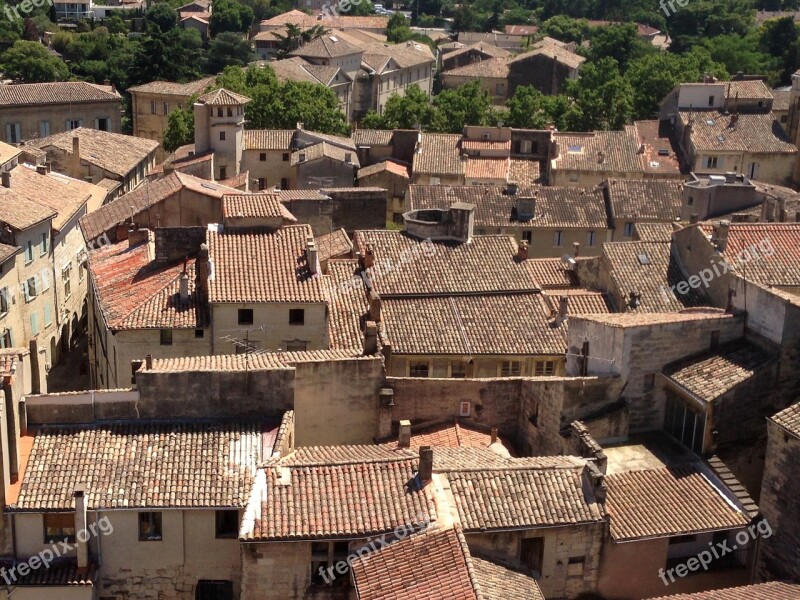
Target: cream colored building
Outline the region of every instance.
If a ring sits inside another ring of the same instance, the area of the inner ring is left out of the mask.
[[[120,94],[111,86],[98,85],[85,82],[67,82],[0,85],[0,126],[4,141],[11,144],[18,144],[25,140],[40,138],[82,127],[115,132],[121,131],[122,100]]]
[[[221,88],[200,97],[194,105],[195,147],[196,154],[214,152],[214,179],[220,181],[239,175],[242,170],[243,134],[244,130],[244,105],[250,102],[249,98]]]
[[[214,81],[213,76],[185,84],[161,81],[155,81],[127,89],[131,96],[133,124],[133,132],[135,136],[159,142],[157,158],[160,162],[164,157],[164,150],[160,145],[163,140],[163,135],[167,127],[169,113],[178,108],[186,108],[190,99],[196,95],[202,94]]]

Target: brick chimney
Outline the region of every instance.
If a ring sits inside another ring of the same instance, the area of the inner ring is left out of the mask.
[[[399,424],[398,447],[405,448],[409,448],[411,439],[411,424],[410,420],[401,420]]]
[[[197,257],[195,265],[196,278],[195,287],[198,298],[198,304],[203,300],[208,298],[209,258],[208,246],[206,242],[200,245],[200,251]]]
[[[307,239],[306,254],[307,261],[309,269],[312,274],[317,274],[319,270],[318,250],[314,238],[310,235]]]
[[[491,431],[491,444],[497,443],[498,439],[498,429],[496,428],[492,428]]]
[[[369,300],[369,319],[378,323],[381,321],[381,299],[379,294],[373,289],[371,289],[368,296]]]
[[[87,524],[87,492],[85,484],[79,484],[75,487],[73,495],[75,503],[75,531],[77,542],[76,541],[77,563],[78,569],[84,569],[88,568],[88,540],[89,536]],[[83,537],[86,541],[81,541]]]
[[[152,370],[153,366],[153,358],[151,354],[147,354],[145,358],[145,366],[146,370]]]
[[[364,257],[364,269],[369,269],[375,266],[375,257],[373,249],[371,245],[367,245]]]
[[[37,165],[36,168],[37,174],[42,175],[46,175],[48,172],[47,167],[44,165]]]
[[[364,356],[372,356],[378,353],[378,330],[376,322],[372,321],[367,321],[365,325],[364,338]]]
[[[4,171],[2,174],[2,186],[9,189],[12,187],[11,176],[11,172],[9,171]]]
[[[423,486],[432,480],[433,462],[433,449],[429,446],[421,446],[419,452],[419,464],[417,476],[420,484]]]
[[[74,178],[81,178],[80,151],[80,140],[78,135],[73,135],[72,140],[72,153],[70,159],[70,164],[71,176]]]
[[[128,230],[128,234],[129,248],[131,248],[138,245],[149,241],[149,230],[145,228],[139,228],[133,227]]]
[[[559,305],[557,318],[556,320],[559,325],[567,319],[568,315],[569,297],[567,296],[561,296],[559,299]]]
[[[528,249],[528,245],[526,241],[522,241],[518,246],[517,254],[516,257],[518,261],[524,261],[528,259],[529,252]]]
[[[727,245],[730,226],[730,221],[726,220],[721,220],[714,228],[714,239],[711,241],[715,242],[717,247],[720,252],[725,252]]]
[[[189,302],[189,279],[186,268],[186,262],[184,262],[184,267],[180,277],[179,288],[180,302],[182,306],[186,306]]]

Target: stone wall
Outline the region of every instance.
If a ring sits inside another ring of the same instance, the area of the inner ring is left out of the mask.
[[[790,434],[770,420],[768,426],[768,439],[765,468],[760,500],[760,512],[770,525],[773,535],[761,541],[761,551],[758,559],[757,578],[761,581],[779,579],[800,580],[800,481],[797,476],[800,471],[800,439]]]
[[[89,423],[97,421],[131,419],[136,418],[136,405],[140,396],[136,390],[100,390],[96,391],[72,392],[27,396],[24,401],[25,413],[28,426],[32,428],[50,424],[70,424]]]
[[[242,591],[240,600],[284,600],[290,598],[303,599],[310,582],[311,556],[311,544],[307,542],[288,542],[285,543],[242,544]]]

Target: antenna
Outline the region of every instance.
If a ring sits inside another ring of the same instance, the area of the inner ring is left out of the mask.
[[[244,348],[245,360],[245,373],[246,371],[245,384],[246,388],[245,393],[249,393],[249,356],[253,353],[254,349],[250,343],[250,333],[256,331],[265,331],[265,326],[262,325],[258,327],[230,329],[222,330],[222,333],[235,332],[245,334],[244,342],[240,339],[227,334],[220,339],[230,342],[238,348]]]

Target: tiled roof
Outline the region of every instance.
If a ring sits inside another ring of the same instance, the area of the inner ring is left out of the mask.
[[[528,186],[541,183],[541,166],[539,161],[519,159],[511,158],[509,166],[508,181],[524,186]]]
[[[789,431],[798,437],[800,437],[800,402],[782,411],[773,416],[771,420],[785,429]]]
[[[573,315],[590,314],[611,313],[611,309],[604,293],[585,289],[566,289],[564,290],[558,290],[544,291],[542,296],[550,301],[553,310],[558,310],[560,297],[568,297],[568,314]]]
[[[357,273],[358,265],[358,260],[331,260],[328,264],[329,290],[329,308],[330,312],[328,323],[330,344],[332,348],[349,348],[362,350],[364,342],[362,331],[364,317],[367,311],[367,300],[363,281]]]
[[[329,158],[344,163],[348,162],[349,156],[349,162],[356,170],[359,166],[359,162],[357,154],[353,151],[327,142],[320,142],[297,150],[292,153],[290,162],[291,166],[295,166],[301,163],[306,163],[323,158]]]
[[[90,587],[95,585],[98,566],[91,563],[87,569],[78,569],[76,558],[61,558],[50,564],[45,568],[29,569],[26,575],[17,577],[14,581],[14,586],[26,587],[75,586],[83,586]],[[0,560],[0,567],[9,571],[20,564],[9,560]],[[41,592],[45,595],[49,592]]]
[[[413,173],[418,174],[443,175],[463,175],[465,166],[460,155],[459,146],[461,139],[461,135],[457,134],[431,133],[422,133],[419,148],[413,158]]]
[[[299,56],[294,56],[291,58],[274,61],[270,61],[269,65],[273,70],[276,76],[279,81],[304,81],[329,86],[341,69],[336,66],[314,65]]]
[[[749,520],[740,510],[733,507],[731,503],[707,477],[690,464],[678,467],[628,471],[607,475],[605,480],[608,487],[606,507],[611,517],[611,535],[614,540],[619,541],[675,536],[720,530],[727,530],[746,526]]]
[[[435,62],[435,58],[430,48],[425,44],[411,40],[395,44],[385,43],[364,44],[364,54],[362,60],[374,67],[377,73],[382,73],[386,70],[389,63],[393,63],[401,69]],[[392,70],[396,67],[388,67]]]
[[[136,92],[176,96],[180,96],[188,98],[203,91],[214,83],[215,77],[208,77],[199,80],[187,83],[180,83],[164,81],[155,81],[140,85],[128,88],[127,92]]]
[[[529,259],[524,263],[531,273],[535,283],[543,289],[547,289],[560,290],[560,289],[577,287],[578,280],[574,270],[567,270],[563,262],[560,258],[544,258],[542,259]]]
[[[248,194],[227,194],[222,197],[222,213],[224,219],[233,218],[280,218],[286,221],[296,222],[297,220],[282,203],[276,194],[267,192]]]
[[[512,53],[505,49],[498,47],[486,42],[475,42],[477,43],[470,44],[446,54],[443,60],[449,63],[454,59],[463,54],[467,54],[476,51],[490,58],[504,58],[512,56]]]
[[[187,273],[189,280],[189,302],[186,306],[180,304],[180,277],[183,270],[183,263],[161,266],[150,262],[148,244],[142,244],[130,249],[128,241],[106,246],[89,253],[89,267],[96,296],[107,327],[113,331],[140,329],[197,329],[205,326],[204,311],[195,301],[194,287],[195,277],[193,260],[188,262]]]
[[[510,154],[511,148],[511,140],[495,140],[473,139],[466,138],[462,140],[462,149],[465,151],[505,151]]]
[[[679,116],[684,126],[692,119],[691,142],[696,153],[711,152],[732,152],[797,154],[797,147],[790,143],[782,127],[773,114],[738,114],[735,125],[731,125],[734,115],[725,115],[718,111],[695,113],[680,110]]]
[[[146,209],[157,204],[178,193],[185,188],[210,198],[221,200],[222,196],[226,194],[241,194],[239,190],[187,174],[176,171],[165,176],[146,182],[131,192],[122,196],[114,201],[105,205],[81,218],[80,225],[86,240],[92,240],[118,225],[127,221]]]
[[[282,202],[290,202],[294,200],[329,200],[330,198],[319,191],[310,189],[301,189],[297,190],[276,190],[276,193]]]
[[[610,267],[611,278],[620,295],[627,300],[631,292],[640,292],[641,302],[637,308],[628,308],[640,312],[662,312],[677,311],[687,307],[700,306],[707,304],[699,288],[690,288],[686,295],[671,286],[677,286],[686,279],[671,252],[670,245],[659,242],[614,242],[602,244],[603,258]],[[627,307],[616,307],[624,311]]]
[[[240,105],[248,103],[251,99],[247,97],[222,88],[205,94],[198,98],[198,102],[208,105],[217,106]]]
[[[0,85],[0,106],[24,106],[35,105],[68,104],[109,101],[117,103],[121,103],[121,96],[112,87],[99,85],[81,81],[73,81],[71,82],[40,83],[5,85]]]
[[[459,294],[466,293],[495,294],[537,290],[526,266],[515,261],[517,249],[514,239],[510,236],[475,236],[470,244],[438,243],[427,243],[400,232],[381,230],[355,231],[354,243],[363,256],[371,244],[376,260],[376,270],[381,273],[373,278],[376,291],[383,297],[410,295],[414,296]]]
[[[773,103],[772,110],[775,112],[786,112],[790,109],[791,99],[791,90],[772,90],[771,92],[773,96]]]
[[[429,298],[384,298],[382,304],[382,324],[396,354],[446,354],[466,356],[481,355],[561,355],[566,349],[566,325],[556,326],[551,322],[549,306],[541,294],[515,294],[507,295],[457,296]]]
[[[11,188],[0,187],[0,220],[19,230],[23,230],[52,217],[52,227],[60,230],[90,198],[92,185],[55,173],[40,175],[33,169],[19,164],[10,172],[11,180]]]
[[[296,130],[276,130],[269,129],[265,130],[245,130],[243,136],[244,150],[290,150],[292,140]]]
[[[394,133],[394,130],[355,129],[352,135],[356,147],[361,146],[391,146]]]
[[[314,15],[310,15],[298,10],[292,10],[269,19],[262,21],[260,25],[262,30],[289,24],[295,24],[302,28],[310,28],[320,24],[327,29],[375,29],[386,30],[388,18],[379,16],[340,16],[336,17],[324,15],[319,19]]]
[[[504,30],[506,34],[515,35],[527,36],[532,35],[538,32],[539,28],[533,25],[505,25]]]
[[[417,462],[412,458],[332,464],[328,462],[313,464],[293,464],[290,456],[261,471],[249,501],[239,538],[245,540],[289,540],[345,538],[360,538],[392,531],[398,527],[422,521],[436,521],[436,510],[429,486],[420,490],[414,483]],[[309,493],[314,490],[325,493]]]
[[[30,142],[30,144],[45,150],[49,147],[55,147],[71,155],[73,147],[73,138],[77,136],[80,141],[80,156],[82,160],[122,177],[126,176],[158,149],[158,142],[153,140],[83,127],[64,132]]]
[[[673,148],[667,132],[662,131],[661,123],[657,120],[649,120],[647,121],[635,121],[634,125],[637,137],[642,146],[643,167],[646,173],[653,173],[663,175],[680,175],[680,163],[676,153]]]
[[[306,43],[290,53],[291,56],[309,57],[316,58],[333,58],[351,55],[363,52],[362,48],[354,45],[334,35],[329,33],[318,37],[311,41]]]
[[[506,181],[508,173],[510,159],[507,157],[490,157],[484,158],[474,157],[470,157],[466,159],[465,172],[465,177],[469,179],[488,179]]]
[[[586,133],[554,133],[553,141],[559,144],[559,157],[553,160],[555,169],[566,171],[581,171],[611,173],[626,172],[642,172],[643,168],[641,157],[638,153],[638,144],[633,126],[626,126],[624,131],[601,131]]]
[[[506,227],[510,226],[538,228],[592,228],[607,229],[608,223],[603,193],[597,188],[570,188],[546,186],[533,188],[519,188],[516,195],[505,194],[502,187],[474,186],[410,185],[407,194],[410,210],[435,208],[446,209],[456,202],[464,202],[475,205],[475,226],[480,227]],[[516,217],[516,207],[519,199],[535,197],[534,219],[520,222]]]
[[[307,238],[313,236],[309,225],[295,225],[283,227],[272,233],[208,232],[209,258],[214,261],[214,277],[209,279],[209,301],[213,303],[248,302],[322,302],[326,300],[321,276],[312,276],[307,263],[305,252]]]
[[[73,491],[78,484],[86,484],[89,509],[193,507],[238,507],[244,505],[252,485],[258,463],[262,458],[262,425],[258,423],[170,424],[102,425],[87,427],[44,428],[36,435],[22,483],[17,503],[10,508],[17,511],[70,511],[74,509]]]
[[[680,312],[644,313],[621,313],[590,315],[582,315],[576,318],[581,320],[599,323],[620,328],[633,327],[682,322],[699,321],[711,319],[724,319],[735,318],[732,314],[723,312],[725,310],[709,307],[686,309]]]
[[[653,223],[635,223],[634,227],[635,235],[638,241],[651,242],[655,242],[670,243],[674,229],[671,223],[661,222],[655,222]]]
[[[776,286],[800,286],[800,223],[731,223],[729,231],[727,245],[723,255],[739,274],[751,281]],[[747,253],[748,248],[755,248],[759,258],[755,259]],[[746,254],[750,259],[740,260],[736,257],[745,258]]]
[[[409,179],[409,168],[406,166],[395,162],[391,160],[385,160],[360,169],[359,170],[356,177],[359,179],[385,172],[387,172],[405,179]]]
[[[22,153],[22,149],[20,147],[11,145],[4,142],[0,142],[0,165],[4,164],[12,160],[17,157]]]
[[[774,361],[770,355],[757,346],[743,341],[722,346],[705,355],[681,361],[666,368],[664,372],[671,380],[706,402],[712,402],[748,379]]]
[[[604,187],[604,192],[609,202],[612,219],[672,221],[678,220],[681,214],[683,186],[681,181],[669,179],[648,179],[640,180],[618,179],[610,179]]]
[[[411,428],[410,447],[416,449],[424,446],[458,448],[462,447],[487,448],[492,444],[490,428],[484,426],[480,427],[474,423],[456,418],[433,424]],[[396,447],[398,440],[394,439],[386,444]]]
[[[767,85],[761,80],[758,79],[754,80],[747,80],[729,81],[724,83],[726,98],[733,101],[737,98],[740,100],[752,100],[769,99],[773,97],[773,94]]]
[[[475,574],[468,549],[463,541],[463,536],[454,529],[439,529],[435,528],[412,536],[364,556],[353,562],[352,571],[358,600],[475,600],[487,598],[476,591],[474,580]]]
[[[449,471],[447,476],[464,532],[487,531],[514,528],[530,528],[598,522],[604,519],[604,510],[591,493],[584,491],[583,473],[584,465],[565,461],[560,466],[538,467],[528,465],[523,458],[514,466],[514,459],[508,459],[511,466],[506,468],[456,471]]]
[[[342,228],[331,232],[331,233],[319,236],[316,239],[319,260],[322,261],[332,258],[340,257],[351,252],[353,245],[345,230]]]
[[[323,362],[338,361],[360,359],[369,360],[375,358],[370,356],[363,356],[363,351],[335,350],[321,350],[290,352],[267,352],[259,351],[247,354],[213,355],[160,359],[154,359],[152,368],[148,372],[161,373],[194,372],[219,372],[287,369],[298,363]]]
[[[440,74],[445,77],[450,76],[463,77],[486,78],[507,79],[509,72],[509,59],[506,57],[496,57],[474,62],[444,71]]]
[[[19,247],[0,243],[0,264],[1,264],[13,256],[21,250]]]
[[[532,577],[523,573],[517,572],[493,562],[473,556],[472,561],[474,572],[474,577],[481,591],[483,597],[487,600],[505,600],[509,598],[524,598],[528,600],[545,600],[537,581]]]
[[[554,61],[564,65],[571,69],[575,69],[581,66],[587,59],[582,56],[553,44],[544,44],[539,47],[531,51],[520,54],[511,60],[511,64],[522,62],[532,57],[539,56],[544,56]]]
[[[795,584],[779,582],[769,582],[752,585],[711,590],[702,592],[664,596],[654,600],[796,600],[800,599],[800,584]]]

